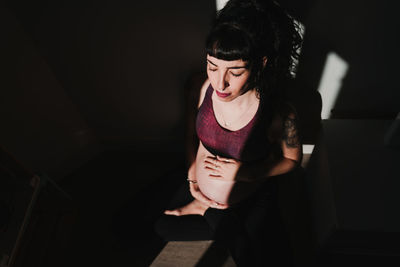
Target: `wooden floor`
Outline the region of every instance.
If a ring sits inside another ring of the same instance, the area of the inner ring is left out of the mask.
[[[231,257],[221,249],[215,248],[213,245],[213,241],[188,241],[184,242],[180,241],[176,241],[168,243],[154,261],[152,262],[151,267],[172,267],[179,266],[192,267],[197,266],[234,267],[236,266]]]

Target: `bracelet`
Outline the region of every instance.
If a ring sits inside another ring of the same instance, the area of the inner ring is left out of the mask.
[[[197,181],[196,180],[192,180],[189,178],[187,178],[187,181],[191,184],[197,184]]]

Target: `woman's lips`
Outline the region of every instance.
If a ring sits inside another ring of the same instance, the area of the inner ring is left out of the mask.
[[[230,94],[231,93],[224,93],[218,92],[216,89],[216,93],[219,97],[224,98],[228,97]]]

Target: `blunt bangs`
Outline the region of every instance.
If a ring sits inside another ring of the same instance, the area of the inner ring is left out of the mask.
[[[250,41],[248,37],[244,33],[244,32],[229,25],[226,24],[213,30],[209,35],[206,42],[206,50],[207,54],[213,57],[220,59],[229,61],[242,59],[244,61],[249,61],[252,57],[251,53],[252,49]]]

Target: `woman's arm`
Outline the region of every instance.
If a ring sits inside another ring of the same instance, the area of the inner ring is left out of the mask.
[[[297,119],[294,113],[290,113],[287,117],[284,122],[284,132],[281,143],[283,158],[274,165],[270,167],[270,170],[268,171],[266,176],[274,176],[286,173],[290,171],[299,165],[301,161],[302,157],[302,148],[298,131]]]
[[[245,177],[249,180],[252,180],[255,176],[257,180],[264,179],[268,177],[280,175],[289,172],[295,168],[301,163],[302,155],[302,148],[299,133],[297,119],[295,113],[291,113],[284,119],[283,128],[283,133],[281,143],[282,154],[282,158],[272,164],[267,161],[269,160],[262,161],[255,164],[251,164],[251,166],[244,166],[243,171],[241,176],[239,172],[238,178]]]
[[[198,109],[203,100],[206,90],[210,82],[206,77],[206,73],[200,73],[192,76],[185,86],[185,126],[186,124],[185,138],[186,158],[188,168],[195,160],[195,159],[199,143],[196,133],[195,125]]]

